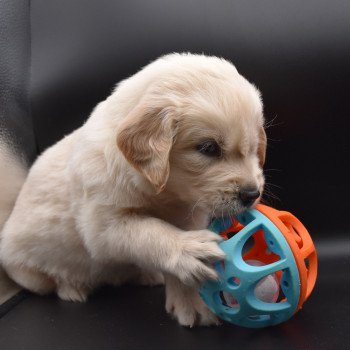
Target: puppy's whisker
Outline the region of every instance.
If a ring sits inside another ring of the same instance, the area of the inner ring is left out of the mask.
[[[265,193],[273,195],[275,195],[274,192],[273,192],[271,187],[273,186],[271,185],[267,184],[269,185],[265,185],[264,192]],[[275,188],[282,189],[282,187],[280,187],[277,185],[273,187]]]
[[[205,196],[206,195],[204,195],[200,197],[193,206],[189,214],[190,216],[191,214],[191,218],[193,222],[194,220],[194,213],[196,209],[199,205],[202,200]]]
[[[211,218],[215,217],[215,213],[218,206],[218,205],[219,204],[214,202],[212,206],[211,217]]]
[[[215,202],[212,206],[212,208],[210,216],[212,219],[215,215],[216,205]]]
[[[232,213],[230,210],[229,215],[229,216],[231,223],[234,219],[234,215],[232,214],[233,210],[232,209]]]
[[[274,206],[274,204],[278,201],[276,200],[278,199],[274,200],[270,198],[263,197],[260,202],[263,204],[270,206]]]
[[[265,122],[264,128],[266,128],[264,129],[268,128],[273,125],[274,121],[276,120],[278,116],[276,115],[270,120]]]
[[[276,201],[280,202],[280,198],[276,195],[267,189],[265,187],[265,190],[262,198],[261,199],[262,203],[271,204],[271,202]]]
[[[273,139],[269,137],[267,137],[267,141],[273,142],[277,142],[275,143],[280,142],[281,142],[281,139]],[[268,144],[269,149],[270,148],[273,148],[271,144]]]
[[[264,169],[264,174],[266,172],[273,171],[282,172],[282,170],[281,169],[269,168],[268,169]]]
[[[272,186],[272,184],[265,184],[264,191],[264,193],[268,193],[273,194],[272,190],[270,186]],[[282,189],[280,188],[283,188],[276,185],[275,187]]]
[[[278,117],[277,115],[269,121],[265,123],[264,128],[267,129],[271,128],[272,127],[279,126],[284,124],[284,122],[280,122],[276,123],[275,122]]]
[[[280,189],[282,189],[282,187],[278,185],[272,183],[266,182],[265,181],[265,186],[269,189],[270,186]]]
[[[275,195],[270,193],[266,193],[264,197],[262,198],[265,199],[263,198],[267,199],[265,198],[270,199],[274,199],[278,201],[280,201],[280,199]]]

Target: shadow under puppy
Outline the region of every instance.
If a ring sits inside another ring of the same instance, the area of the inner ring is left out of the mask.
[[[1,261],[9,276],[23,287],[41,294],[55,292],[64,300],[84,301],[91,290],[102,283],[120,284],[126,282],[153,284],[162,282],[165,275],[166,293],[166,309],[183,325],[191,326],[195,324],[207,325],[219,323],[217,319],[202,302],[197,292],[198,284],[205,280],[218,278],[212,263],[225,257],[217,244],[219,237],[205,229],[213,216],[234,215],[255,204],[263,191],[264,181],[262,170],[265,154],[266,139],[263,127],[262,103],[257,89],[238,73],[235,67],[226,60],[202,55],[182,54],[171,54],[154,61],[132,77],[121,82],[110,96],[96,107],[85,124],[45,151],[33,165],[1,234]]]

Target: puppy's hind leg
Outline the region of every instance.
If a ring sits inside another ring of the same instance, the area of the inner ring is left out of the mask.
[[[22,266],[15,266],[9,265],[11,266],[5,266],[6,271],[10,278],[14,280],[18,284],[22,287],[31,291],[42,295],[51,293],[55,291],[56,285],[54,281],[47,275],[39,271],[34,268],[30,268]]]

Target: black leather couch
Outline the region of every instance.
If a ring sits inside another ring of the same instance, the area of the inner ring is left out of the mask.
[[[174,1],[144,0],[0,0],[0,131],[10,135],[18,151],[30,164],[40,152],[82,123],[96,103],[108,95],[116,82],[132,74],[159,55],[176,51],[200,52],[222,56],[231,60],[242,74],[257,85],[263,94],[266,119],[273,125],[267,129],[269,141],[266,174],[270,189],[277,198],[266,196],[266,201],[273,206],[290,210],[300,218],[310,230],[318,249],[319,259],[319,275],[315,290],[301,311],[286,323],[266,329],[252,330],[226,324],[220,327],[189,329],[181,327],[164,312],[164,292],[162,287],[151,288],[141,287],[102,288],[83,305],[60,301],[55,296],[41,297],[22,292],[0,307],[0,346],[1,350],[34,349],[160,349],[350,349],[350,249],[348,204],[350,195],[349,176],[349,151],[350,111],[349,92],[350,70],[350,3],[346,1],[311,1],[178,0]]]

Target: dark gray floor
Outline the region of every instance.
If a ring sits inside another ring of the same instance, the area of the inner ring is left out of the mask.
[[[287,322],[275,327],[257,330],[247,329],[227,324],[220,327],[187,329],[180,326],[166,315],[164,308],[164,291],[162,287],[126,287],[115,288],[107,287],[98,291],[84,305],[60,301],[55,296],[43,297],[28,294],[11,306],[10,310],[0,319],[0,350],[43,349],[58,350],[69,349],[168,349],[284,349],[350,349],[350,303],[349,299],[350,275],[350,254],[323,254],[323,248],[329,244],[325,242],[318,247],[322,254],[319,266],[319,275],[316,287],[311,297],[300,312]]]

